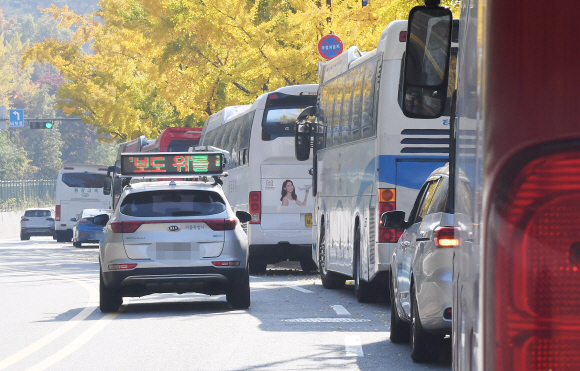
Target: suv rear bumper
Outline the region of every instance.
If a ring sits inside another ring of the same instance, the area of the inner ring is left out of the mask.
[[[214,295],[219,294],[225,294],[234,282],[242,282],[247,272],[245,268],[220,267],[174,267],[170,268],[138,268],[131,270],[102,272],[104,283],[108,288],[119,288],[124,296],[140,296],[155,293],[176,293],[195,292]]]

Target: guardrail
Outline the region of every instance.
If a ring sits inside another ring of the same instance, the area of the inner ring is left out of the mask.
[[[0,210],[6,211],[30,207],[53,206],[55,197],[56,185],[56,180],[12,180],[10,181],[0,181]]]

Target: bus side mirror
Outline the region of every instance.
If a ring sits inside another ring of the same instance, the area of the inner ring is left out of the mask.
[[[108,177],[105,177],[103,185],[103,194],[106,195],[110,195],[112,186],[112,177],[110,176],[106,176]]]
[[[311,141],[311,129],[313,124],[307,120],[310,118],[308,117],[315,116],[316,112],[316,106],[310,106],[305,109],[301,112],[297,118],[295,132],[295,156],[298,161],[304,161],[308,160],[310,155]]]
[[[412,118],[439,118],[444,112],[446,104],[449,71],[452,28],[452,14],[449,9],[437,6],[417,6],[412,9],[409,15],[406,50],[403,60],[403,74],[402,95],[399,100],[399,104],[405,116]]]

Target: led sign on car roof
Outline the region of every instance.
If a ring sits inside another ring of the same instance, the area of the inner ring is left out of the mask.
[[[180,176],[205,175],[222,175],[223,157],[222,153],[210,152],[171,152],[169,153],[126,153],[121,154],[121,172],[122,176],[136,177],[165,175]]]

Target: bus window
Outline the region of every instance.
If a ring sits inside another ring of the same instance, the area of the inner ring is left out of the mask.
[[[333,145],[337,145],[341,143],[340,132],[339,127],[340,129],[341,115],[342,111],[343,93],[344,80],[343,76],[337,78],[333,83],[334,97],[335,97],[333,114],[332,131],[332,141]]]
[[[351,141],[351,130],[352,108],[352,104],[353,88],[355,72],[354,70],[348,73],[344,76],[345,78],[343,110],[343,116],[341,120],[341,131],[342,143],[346,143]]]
[[[231,123],[232,129],[228,146],[230,154],[230,168],[234,168],[238,166],[240,162],[239,159],[239,152],[240,144],[239,144],[241,128],[243,124],[244,117],[243,116],[236,119]]]
[[[376,59],[365,64],[364,71],[363,94],[363,110],[361,128],[363,138],[374,136],[374,92],[376,65]]]
[[[242,123],[242,127],[240,131],[240,146],[241,156],[240,154],[241,159],[240,164],[248,164],[249,160],[249,151],[250,143],[251,129],[254,117],[254,111],[251,111],[243,116],[244,118]]]
[[[352,139],[353,141],[361,138],[361,131],[360,131],[362,107],[362,92],[363,68],[359,67],[353,71],[354,73],[353,101],[352,117],[351,124]]]
[[[76,173],[64,173],[62,176],[62,182],[69,187],[74,188],[103,188],[104,182],[106,175],[102,174]]]

